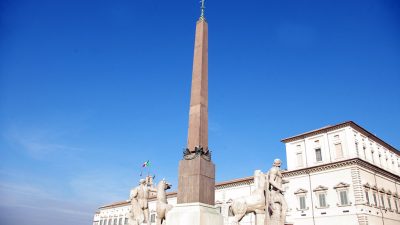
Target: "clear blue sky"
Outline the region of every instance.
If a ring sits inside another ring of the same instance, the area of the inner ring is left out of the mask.
[[[94,212],[100,205],[126,199],[132,186],[138,183],[141,163],[148,159],[152,162],[151,172],[159,179],[164,177],[177,187],[177,167],[186,143],[189,99],[195,23],[199,15],[199,1],[123,0],[1,0],[0,7],[0,224],[63,225],[81,225],[90,224]],[[331,124],[353,120],[395,147],[400,148],[400,2],[396,0],[252,0],[244,1],[208,0],[206,14],[209,24],[209,114],[210,124],[209,141],[217,168],[217,182],[250,175],[254,169],[268,170],[274,157],[285,159],[284,145],[279,141],[283,138]]]

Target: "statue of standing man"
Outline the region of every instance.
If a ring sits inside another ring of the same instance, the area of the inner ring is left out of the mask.
[[[143,223],[149,224],[149,221],[148,200],[150,196],[151,193],[155,193],[158,191],[150,185],[149,184],[149,179],[140,179],[139,186],[138,186],[131,190],[130,196],[131,206],[131,222],[132,220],[131,225],[139,225]]]
[[[280,159],[275,159],[272,167],[267,174],[265,187],[266,199],[265,216],[264,225],[283,225],[285,224],[287,205],[283,193],[284,191],[282,186],[283,180],[282,174],[280,168],[282,163]]]

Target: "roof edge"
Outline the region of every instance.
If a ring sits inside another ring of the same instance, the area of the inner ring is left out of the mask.
[[[282,139],[281,138],[281,142],[286,143],[288,143],[297,140],[302,139],[318,134],[326,132],[344,127],[349,126],[364,134],[367,137],[384,146],[393,152],[398,155],[400,155],[400,151],[393,146],[384,141],[380,138],[375,135],[359,125],[353,121],[347,121],[338,124],[324,127],[314,130],[297,135],[290,137]]]

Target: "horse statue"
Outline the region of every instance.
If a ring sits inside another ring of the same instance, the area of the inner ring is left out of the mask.
[[[164,178],[163,180],[160,181],[157,186],[157,200],[156,204],[157,220],[157,225],[160,225],[164,223],[166,218],[167,213],[171,210],[173,206],[168,204],[166,194],[166,190],[170,189],[171,188],[171,184],[167,183]]]
[[[245,215],[249,213],[263,213],[265,209],[266,203],[266,198],[264,192],[264,187],[266,179],[264,174],[260,170],[256,170],[254,173],[254,182],[256,189],[252,192],[250,196],[242,197],[234,200],[229,207],[229,213],[234,215],[234,224],[238,225]]]

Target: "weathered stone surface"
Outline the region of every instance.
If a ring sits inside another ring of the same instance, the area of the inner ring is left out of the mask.
[[[211,205],[215,205],[215,165],[211,162],[199,157],[192,160],[181,160],[179,164],[179,174],[178,195],[177,200],[178,204],[185,203],[189,203],[198,202]]]
[[[167,224],[176,225],[223,225],[223,218],[221,214],[217,210],[214,206],[207,205],[200,203],[190,203],[188,204],[179,204],[172,209],[167,216]]]
[[[189,117],[188,140],[187,148],[193,152],[196,146],[200,146],[207,150],[208,146],[208,27],[207,22],[203,20],[199,20],[196,25],[196,30],[194,54],[193,64],[191,96]]]

